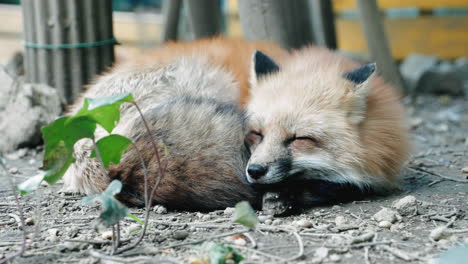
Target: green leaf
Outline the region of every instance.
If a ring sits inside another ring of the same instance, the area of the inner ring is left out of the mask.
[[[19,190],[22,195],[24,195],[32,191],[37,189],[40,185],[40,184],[44,179],[45,174],[44,172],[40,172],[40,173],[36,175],[31,177],[27,180],[18,185],[17,188]]]
[[[138,223],[142,225],[144,225],[144,222],[136,216],[130,213],[127,215],[127,216],[132,219]]]
[[[210,264],[225,264],[227,259],[228,260],[232,260],[236,263],[238,263],[244,259],[244,257],[239,254],[232,248],[220,243],[210,242],[206,242],[200,246],[200,250],[205,252],[208,253],[210,260]]]
[[[102,208],[99,218],[104,225],[109,226],[116,224],[126,216],[128,215],[128,208],[117,200],[114,195],[119,193],[122,188],[121,182],[117,180],[113,180],[104,192],[100,194],[96,195],[86,196],[80,201],[84,204],[88,204],[98,199],[101,204]]]
[[[77,118],[82,116],[87,117],[93,120],[97,123],[101,125],[105,130],[111,133],[120,119],[120,105],[125,102],[134,102],[133,96],[129,93],[124,93],[126,94],[122,94],[106,97],[95,98],[93,99],[89,98],[85,98],[83,107],[79,111],[76,115]]]
[[[79,140],[83,138],[93,138],[96,125],[93,121],[85,117],[73,118],[75,117],[61,117],[49,125],[42,128],[42,133],[45,144],[45,150],[43,162],[43,168],[46,173],[43,179],[50,184],[53,184],[61,178],[67,170],[70,165],[74,162],[73,153],[73,145]]]
[[[442,254],[439,259],[437,263],[442,264],[462,263],[466,263],[468,259],[468,244],[464,244],[466,245],[463,245],[451,248]]]
[[[258,221],[257,217],[255,212],[248,202],[244,201],[243,201],[236,204],[233,219],[233,221],[242,225],[249,228],[253,228],[257,225]]]
[[[109,167],[111,163],[114,164],[118,164],[124,151],[132,144],[131,140],[121,135],[113,134],[100,139],[96,143],[99,150],[100,155],[104,164],[105,168]],[[96,157],[96,153],[94,149],[90,157]]]

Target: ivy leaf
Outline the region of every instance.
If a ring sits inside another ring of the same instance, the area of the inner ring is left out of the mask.
[[[113,180],[104,192],[100,194],[85,197],[80,201],[84,204],[89,204],[98,199],[102,207],[101,213],[99,218],[104,225],[109,226],[116,224],[126,216],[128,215],[128,208],[117,200],[114,195],[119,193],[122,188],[122,183],[117,180]]]
[[[18,185],[17,188],[23,196],[24,195],[35,190],[39,187],[41,183],[44,179],[45,174],[44,172],[40,172],[40,173],[36,175],[31,177],[27,180]]]
[[[85,98],[83,107],[79,111],[74,117],[86,117],[94,121],[102,126],[107,132],[111,133],[120,119],[120,107],[122,103],[127,102],[134,102],[133,96],[129,93],[124,93],[126,94],[121,94],[112,96],[96,98]]]
[[[257,225],[258,221],[257,217],[255,212],[248,202],[244,201],[243,201],[236,204],[233,219],[233,221],[242,225],[249,228],[253,228]]]
[[[124,151],[132,144],[131,140],[121,135],[113,134],[100,139],[96,143],[99,150],[100,155],[104,164],[105,168],[108,168],[110,164],[118,164]],[[90,157],[96,157],[96,153],[94,149]]]
[[[220,243],[210,242],[206,242],[200,246],[200,250],[204,251],[205,252],[209,255],[210,263],[211,264],[225,264],[227,260],[232,260],[235,262],[233,263],[238,263],[244,259],[244,257],[237,253],[234,249],[230,247]]]
[[[451,248],[442,254],[439,259],[437,263],[443,264],[460,263],[465,263],[468,258],[468,244],[464,244],[466,245],[463,245]]]

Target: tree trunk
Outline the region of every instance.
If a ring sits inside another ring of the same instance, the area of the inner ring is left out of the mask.
[[[173,40],[177,40],[179,20],[180,20],[180,12],[181,8],[182,0],[164,0],[163,5],[163,13],[165,21],[161,38],[162,42]]]
[[[112,0],[22,0],[25,40],[25,70],[27,83],[44,83],[57,89],[59,94],[67,103],[71,103],[80,95],[84,84],[88,83],[93,77],[110,67],[114,60],[114,47],[115,41],[113,37],[112,18]]]
[[[220,34],[221,33],[222,17],[221,5],[219,0],[186,0],[185,3],[187,7],[189,20],[191,27],[195,37],[196,38],[208,37]]]
[[[239,12],[242,29],[245,37],[250,40],[265,40],[272,41],[287,49],[298,48],[302,46],[313,42],[313,36],[307,0],[296,0],[292,1],[276,0],[239,0]]]
[[[336,49],[337,47],[335,26],[333,8],[332,1],[328,0],[309,0],[310,9],[311,9],[313,29],[314,33],[314,37],[316,44],[326,47],[330,49]]]
[[[375,0],[356,0],[360,15],[362,27],[363,27],[369,51],[372,58],[377,64],[378,71],[386,81],[393,85],[402,92],[405,91],[402,80],[391,54],[391,51],[388,42],[380,13],[377,4]]]

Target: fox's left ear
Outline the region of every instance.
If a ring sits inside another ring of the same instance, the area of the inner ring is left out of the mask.
[[[369,82],[373,75],[376,70],[376,63],[372,63],[363,66],[351,72],[345,73],[343,77],[354,84],[354,102],[351,109],[349,113],[349,117],[352,123],[358,124],[363,121],[366,115],[367,107],[367,99],[371,88]]]
[[[269,57],[260,51],[256,50],[253,54],[252,58],[250,79],[250,83],[252,87],[256,85],[258,80],[266,75],[274,73],[279,71],[280,69],[278,65]]]

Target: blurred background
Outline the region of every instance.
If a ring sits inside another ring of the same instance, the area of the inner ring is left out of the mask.
[[[382,12],[386,30],[393,57],[398,60],[402,60],[412,53],[420,53],[437,56],[446,59],[454,59],[459,57],[468,56],[468,0],[378,0],[378,5]],[[142,49],[149,48],[161,43],[161,39],[164,20],[162,12],[163,0],[112,0],[114,13],[113,20],[115,38],[122,44],[129,48]],[[338,49],[366,55],[367,48],[365,39],[359,21],[359,14],[354,0],[332,0],[335,19],[336,36]],[[19,0],[0,0],[0,17],[2,21],[0,25],[0,63],[5,63],[16,51],[22,51],[23,30],[22,15]],[[237,38],[242,37],[242,31],[239,19],[239,13],[237,0],[222,0],[220,4],[222,13],[222,33]],[[194,38],[189,25],[186,6],[182,5],[178,34],[179,39],[187,40]]]

